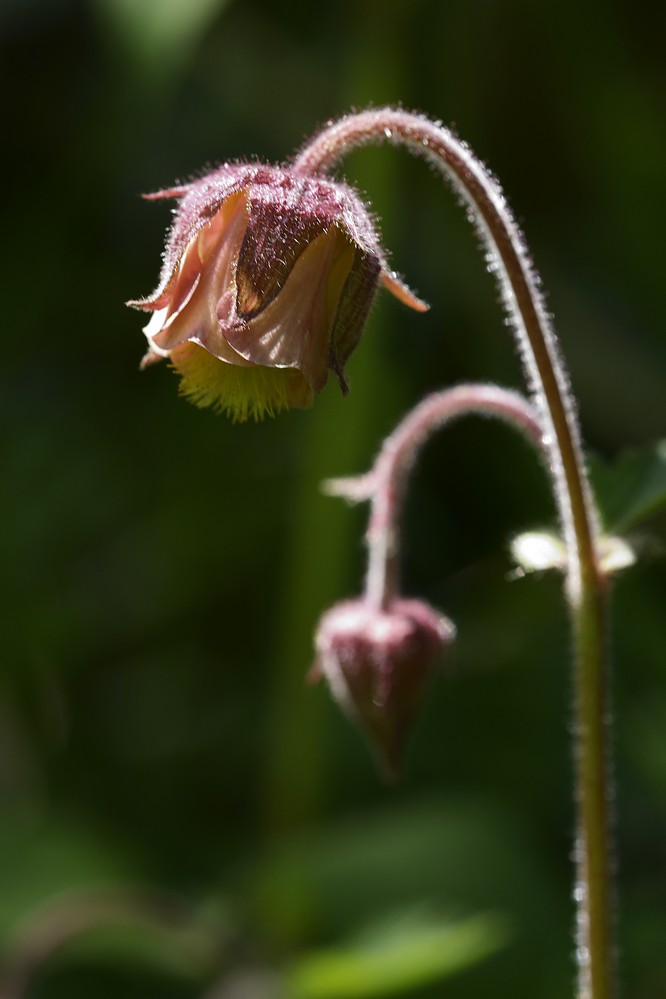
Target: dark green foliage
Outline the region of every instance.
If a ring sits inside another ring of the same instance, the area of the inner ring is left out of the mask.
[[[600,505],[609,530],[617,532],[631,529],[663,513],[666,506],[666,438],[656,443],[622,453],[614,463],[608,464],[597,460],[592,463],[592,473]]]
[[[350,398],[329,387],[311,413],[288,413],[275,423],[235,427],[176,398],[177,379],[166,368],[137,372],[144,345],[139,316],[121,305],[154,285],[168,212],[137,197],[216,161],[249,155],[283,161],[320,122],[353,106],[401,101],[455,125],[500,178],[530,240],[568,360],[588,446],[609,464],[594,466],[607,527],[663,535],[664,455],[649,442],[664,438],[666,383],[662,233],[666,227],[663,14],[593,0],[545,4],[417,1],[411,4],[274,4],[271,0],[13,1],[0,11],[4,166],[0,536],[2,647],[0,675],[0,943],[8,975],[36,974],[29,999],[320,999],[373,994],[372,961],[384,946],[396,963],[391,988],[415,999],[562,999],[572,982],[568,627],[556,577],[508,582],[507,537],[554,524],[545,476],[526,447],[503,427],[480,421],[461,424],[428,446],[406,508],[406,591],[439,607],[459,625],[452,669],[437,682],[410,753],[407,780],[391,791],[379,784],[364,744],[320,688],[305,687],[313,628],[325,607],[358,591],[365,514],[319,494],[318,481],[367,469],[382,437],[427,389],[465,379],[517,384],[519,373],[489,278],[461,210],[422,164],[390,149],[367,150],[349,159],[346,175],[370,196],[395,265],[433,307],[427,316],[412,315],[384,295],[350,367]],[[653,556],[619,579],[614,607],[622,974],[633,999],[660,999],[666,992],[666,673],[666,570]],[[57,954],[46,957],[72,910],[82,919]],[[109,909],[84,933],[90,898]]]

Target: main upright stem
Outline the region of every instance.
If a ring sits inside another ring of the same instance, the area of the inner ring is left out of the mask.
[[[431,161],[446,175],[469,209],[486,244],[489,266],[497,275],[505,309],[517,339],[526,375],[545,433],[554,493],[568,554],[566,590],[571,615],[574,644],[576,799],[577,806],[576,865],[578,999],[611,999],[615,996],[612,933],[612,881],[609,842],[610,812],[609,721],[606,634],[607,580],[597,557],[599,526],[582,456],[577,415],[552,328],[524,242],[499,187],[468,147],[442,126],[423,117],[388,107],[347,116],[326,128],[304,147],[292,166],[299,172],[318,175],[329,171],[351,148],[386,140],[407,147]]]

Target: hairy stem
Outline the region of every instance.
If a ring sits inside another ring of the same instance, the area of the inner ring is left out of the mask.
[[[366,475],[352,479],[333,480],[327,484],[327,492],[352,499],[370,499],[371,511],[366,535],[369,557],[365,596],[379,610],[385,610],[399,591],[399,535],[398,522],[406,490],[407,480],[420,451],[432,433],[457,419],[469,414],[496,417],[512,425],[545,456],[542,426],[534,406],[517,392],[483,384],[463,384],[428,395],[408,414],[384,442],[372,468]]]
[[[516,337],[527,378],[543,429],[554,493],[567,549],[566,591],[571,614],[575,653],[574,659],[576,792],[577,811],[576,866],[578,999],[611,999],[614,995],[609,835],[611,794],[609,770],[609,713],[607,707],[607,581],[598,559],[599,525],[582,455],[578,422],[567,376],[558,351],[554,333],[522,235],[509,210],[500,187],[464,143],[444,127],[424,117],[397,109],[385,108],[350,115],[329,126],[307,144],[293,163],[295,170],[316,175],[330,171],[345,153],[363,144],[386,141],[405,146],[434,163],[454,186],[486,244],[489,268],[496,274],[510,325]]]

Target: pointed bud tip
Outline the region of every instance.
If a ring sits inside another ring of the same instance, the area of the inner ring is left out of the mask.
[[[401,302],[415,311],[422,313],[429,311],[430,305],[414,294],[402,279],[394,272],[382,270],[380,277],[380,281],[382,285]]]
[[[360,476],[335,478],[324,480],[321,485],[321,490],[325,495],[342,498],[351,504],[367,501],[372,497],[375,485],[374,477],[371,472]]]
[[[150,201],[154,201],[166,199],[178,199],[184,196],[189,189],[189,185],[181,185],[159,190],[155,192],[142,193],[141,196],[142,200]]]

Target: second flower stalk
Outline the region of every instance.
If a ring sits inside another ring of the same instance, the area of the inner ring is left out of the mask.
[[[364,592],[357,600],[343,602],[326,613],[319,624],[315,640],[317,656],[312,678],[326,677],[333,696],[353,721],[357,722],[369,738],[385,775],[391,780],[399,774],[409,733],[422,703],[431,675],[455,637],[455,625],[423,601],[405,598],[401,592],[399,565],[400,516],[410,474],[424,444],[435,431],[464,416],[472,414],[496,417],[513,426],[544,456],[542,424],[534,407],[518,393],[489,385],[467,384],[429,395],[408,415],[384,443],[371,470],[365,475],[350,479],[333,480],[326,484],[326,491],[354,502],[368,500],[371,508],[367,533],[368,567]]]

